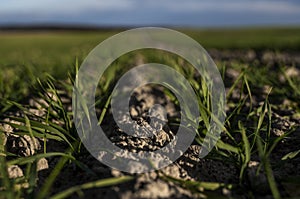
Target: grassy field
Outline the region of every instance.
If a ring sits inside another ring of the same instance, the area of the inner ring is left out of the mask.
[[[17,99],[16,84],[20,83],[20,78],[24,78],[21,84],[26,84],[29,80],[31,83],[31,76],[36,77],[41,77],[46,73],[50,74],[59,79],[65,79],[67,73],[74,65],[76,58],[81,62],[90,51],[103,40],[115,34],[119,31],[113,31],[81,32],[78,31],[53,32],[0,32],[0,53],[1,57],[0,62],[1,71],[0,78],[4,85],[0,86],[0,97],[11,95],[12,99]],[[286,51],[297,51],[300,47],[300,28],[284,28],[262,29],[237,29],[236,30],[224,29],[197,30],[191,29],[177,29],[190,36],[201,44],[204,48],[209,49],[215,48],[220,49],[252,49],[256,50],[269,49],[277,51],[285,50]],[[17,74],[29,74],[26,76],[20,76]],[[22,93],[28,93],[25,89]],[[14,94],[9,90],[14,90]]]
[[[73,63],[76,57],[82,59],[97,45],[102,41],[112,35],[118,33],[118,31],[77,32],[57,32],[20,32],[12,33],[0,32],[0,40],[1,44],[0,49],[1,59],[0,63],[2,68],[19,65],[28,65],[36,70],[40,73],[45,71],[54,75],[62,78]],[[259,50],[263,49],[284,50],[299,50],[300,42],[300,28],[275,28],[273,29],[238,29],[234,30],[226,29],[211,29],[207,30],[179,29],[178,30],[190,36],[201,44],[206,49],[216,48],[221,49],[252,49]]]
[[[176,197],[199,198],[255,198],[259,197],[288,198],[300,198],[300,167],[300,147],[300,67],[300,28],[271,28],[267,29],[249,28],[247,29],[213,29],[207,30],[179,29],[199,42],[204,48],[217,53],[212,55],[218,66],[226,87],[227,97],[225,128],[220,140],[209,155],[196,163],[191,158],[181,159],[176,163],[179,168],[186,172],[188,177],[175,177],[164,170],[155,172],[156,178],[143,183],[151,185],[160,182],[169,186],[169,192],[174,194],[174,190],[180,190]],[[95,170],[93,165],[100,164],[95,160],[85,161],[89,154],[81,145],[72,120],[71,101],[72,91],[76,70],[89,52],[102,41],[119,31],[74,32],[66,31],[54,32],[28,32],[0,32],[0,39],[0,172],[0,198],[47,198],[90,197],[107,189],[116,192],[114,196],[121,197],[132,186],[137,186],[140,179],[151,174],[135,175],[124,173],[115,176],[109,168]],[[158,62],[174,66],[190,81],[198,96],[198,103],[206,107],[202,110],[194,146],[199,146],[207,130],[205,125],[209,120],[209,102],[205,101],[208,94],[201,80],[184,60],[167,53],[160,53],[156,56],[157,51],[133,52],[123,56],[113,63],[104,80],[100,82],[97,95],[97,106],[99,121],[106,129],[111,129],[109,103],[111,90],[120,75],[127,71],[124,65],[134,66],[142,58],[145,63]],[[41,170],[40,160],[48,161],[49,169]],[[168,91],[164,91],[176,106],[177,100]],[[143,189],[142,185],[130,194],[138,194]],[[139,198],[143,195],[129,195],[134,198]],[[193,168],[188,168],[186,162],[191,164]],[[171,125],[176,126],[176,119]],[[166,197],[175,198],[173,194]],[[248,59],[250,53],[255,54]],[[13,173],[13,168],[19,172]],[[27,144],[21,143],[23,139]]]

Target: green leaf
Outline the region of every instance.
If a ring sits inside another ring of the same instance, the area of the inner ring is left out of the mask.
[[[240,173],[240,181],[243,177],[244,173],[244,171],[247,167],[250,160],[251,154],[250,144],[248,138],[246,134],[246,131],[241,122],[239,121],[238,125],[241,131],[243,143],[244,155],[245,155],[244,157],[246,158],[244,158]]]
[[[130,181],[134,179],[134,177],[130,176],[120,176],[122,177],[109,178],[87,183],[77,186],[72,187],[55,195],[49,198],[52,199],[61,199],[66,198],[72,195],[73,193],[88,189],[95,188],[105,187],[114,185],[119,184]]]
[[[68,154],[57,152],[50,152],[52,153],[40,154],[39,154],[31,156],[25,157],[21,157],[17,159],[11,160],[6,163],[9,165],[23,165],[29,163],[31,163],[38,160],[42,158],[46,158],[56,156],[61,156],[66,157],[70,159],[75,159],[74,157]]]
[[[73,148],[72,144],[69,141],[66,137],[64,133],[62,133],[58,130],[56,128],[49,126],[51,125],[44,124],[40,122],[34,121],[33,120],[31,121],[30,122],[32,130],[36,130],[42,132],[48,131],[48,132],[56,135],[60,137],[67,143],[68,143],[71,148]],[[2,121],[9,124],[14,127],[21,129],[20,130],[26,131],[29,129],[25,128],[24,130],[24,126],[20,125],[17,125],[13,123],[4,121]],[[26,123],[26,121],[22,118],[13,117],[9,117],[10,119],[24,123]],[[74,140],[76,139],[71,136],[72,135],[66,134],[68,136]]]
[[[300,153],[300,148],[299,150],[291,152],[282,157],[281,161],[282,160],[293,159],[295,157]]]

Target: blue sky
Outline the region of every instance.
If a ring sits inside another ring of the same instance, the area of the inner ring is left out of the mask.
[[[196,26],[200,27],[213,26],[227,26],[282,25],[300,25],[300,1],[294,0],[182,0],[161,0],[159,1],[151,0],[58,0],[0,0],[0,25],[7,24],[30,24],[35,23],[40,24],[45,23],[60,23],[115,26],[141,26],[154,25],[177,26]]]

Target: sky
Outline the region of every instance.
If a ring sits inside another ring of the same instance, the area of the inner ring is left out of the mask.
[[[0,25],[27,24],[73,24],[105,26],[149,26],[153,25],[170,26],[214,27],[223,26],[269,26],[292,25],[300,25],[300,0],[158,0],[75,0],[0,0]]]

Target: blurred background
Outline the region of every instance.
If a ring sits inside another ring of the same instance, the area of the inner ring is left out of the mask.
[[[74,66],[77,59],[80,65],[90,51],[106,38],[125,30],[136,27],[154,26],[167,27],[178,30],[190,36],[202,45],[210,54],[219,66],[224,65],[221,61],[250,57],[253,62],[264,57],[279,57],[281,61],[286,63],[286,57],[290,57],[291,51],[300,52],[300,1],[296,0],[203,0],[163,0],[159,1],[147,0],[88,0],[84,1],[74,0],[45,0],[41,1],[31,0],[24,1],[16,0],[5,1],[0,0],[0,67],[3,71],[0,75],[0,97],[18,99],[28,92],[28,85],[35,81],[35,77],[44,77],[47,73],[59,79],[65,79],[68,73]],[[290,63],[294,63],[298,56],[293,55]],[[19,94],[16,90],[20,88],[27,88]],[[278,55],[279,51],[288,55]],[[28,74],[24,78],[18,74]]]
[[[1,0],[0,15],[0,22],[1,26],[19,25],[70,24],[68,25],[113,26],[163,26],[208,27],[249,26],[287,26],[300,24],[300,2],[297,0],[276,0],[272,1],[266,0],[200,0],[187,0],[183,2],[178,0],[164,0],[160,1],[146,0],[112,0],[108,1],[98,0],[88,0],[84,1],[76,0],[46,0],[42,1],[30,0],[25,1],[13,0],[7,1]]]
[[[230,59],[241,59],[249,56],[252,62],[267,57],[274,59],[274,52],[286,52],[290,55],[290,51],[300,51],[300,1],[294,0],[242,0],[187,0],[183,2],[178,0],[163,0],[159,1],[147,0],[111,0],[107,1],[99,0],[45,0],[41,1],[31,0],[24,1],[16,0],[5,1],[0,0],[0,67],[3,71],[0,75],[2,96],[17,98],[21,95],[13,91],[20,87],[28,87],[26,82],[32,82],[37,77],[42,77],[47,73],[52,75],[56,78],[65,79],[68,71],[73,68],[77,59],[80,64],[92,49],[102,41],[110,36],[125,30],[136,27],[152,26],[167,27],[178,30],[188,35],[200,43],[210,54],[216,62]],[[21,80],[19,74],[28,74]],[[289,63],[295,63],[294,58],[299,56],[294,56]],[[289,56],[278,56],[285,59]],[[219,62],[219,67],[224,63]],[[21,82],[26,85],[20,86]],[[271,55],[268,50],[272,51]]]

